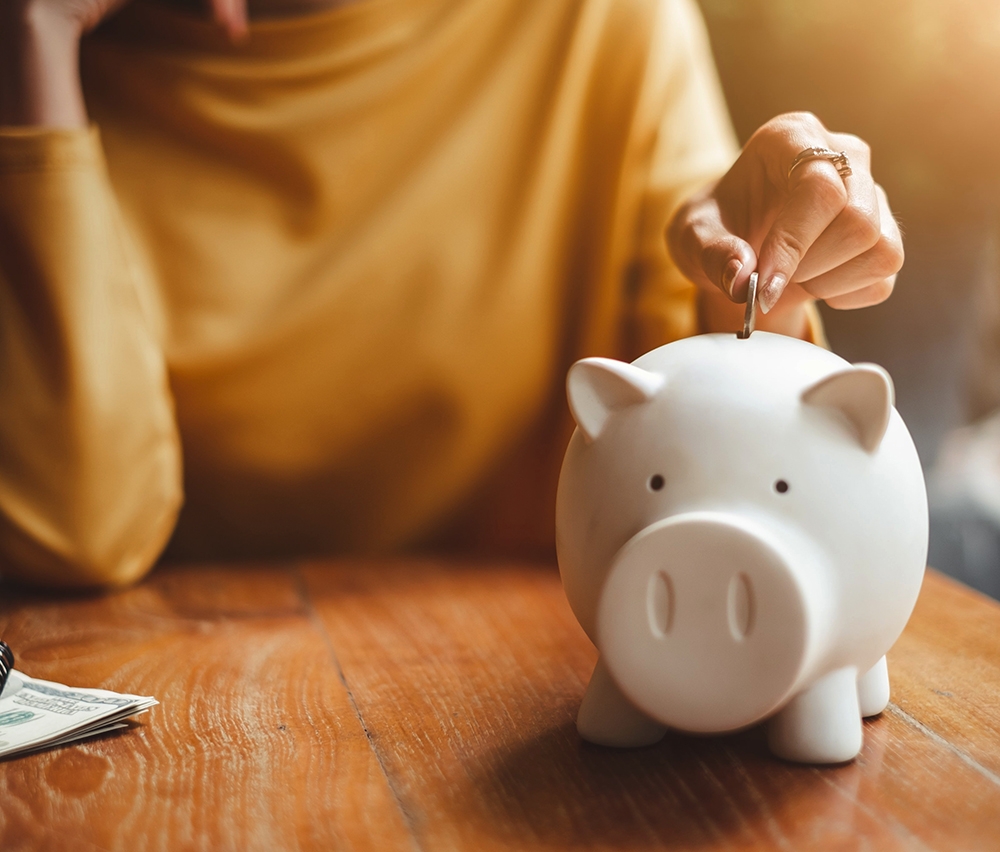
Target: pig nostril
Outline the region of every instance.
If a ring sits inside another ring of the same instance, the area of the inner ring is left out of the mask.
[[[727,596],[727,611],[730,631],[735,641],[741,642],[749,635],[753,627],[754,611],[753,588],[749,577],[743,572],[732,577],[729,584]]]
[[[663,476],[659,474],[654,474],[649,481],[649,488],[654,491],[659,491],[664,487],[665,481]]]
[[[674,618],[675,598],[673,584],[669,575],[664,571],[659,571],[651,575],[647,590],[647,613],[651,632],[658,638],[663,638],[671,630]]]

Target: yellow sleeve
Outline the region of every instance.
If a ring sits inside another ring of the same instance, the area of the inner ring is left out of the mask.
[[[97,129],[74,131],[0,129],[0,520],[0,574],[36,583],[65,586],[119,585],[139,578],[155,561],[172,531],[181,500],[180,448],[162,353],[143,307],[140,269],[130,252],[105,167]]]
[[[668,342],[698,333],[696,287],[682,275],[666,252],[665,227],[676,208],[699,187],[721,176],[734,162],[738,149],[701,16],[693,0],[661,0],[647,74],[644,112],[653,112],[657,125],[641,217],[629,320],[629,346],[632,357]]]
[[[665,227],[678,207],[697,190],[722,176],[735,160],[739,150],[715,67],[704,23],[694,0],[660,0],[660,14],[647,81],[650,97],[659,104],[659,120],[640,226],[637,267],[626,329],[626,357],[633,358],[660,345],[702,332],[698,316],[697,287],[679,271],[666,250]],[[815,303],[806,306],[808,326],[807,340],[821,346],[828,347],[822,320]]]

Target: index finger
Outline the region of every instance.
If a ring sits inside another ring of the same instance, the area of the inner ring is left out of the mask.
[[[844,181],[833,164],[825,159],[815,159],[804,163],[795,170],[789,178],[789,195],[761,244],[757,269],[761,281],[760,306],[765,313],[775,304],[809,249],[846,206],[848,195]]]

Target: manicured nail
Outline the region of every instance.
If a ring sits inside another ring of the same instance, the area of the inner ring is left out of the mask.
[[[775,274],[762,286],[758,294],[758,303],[761,310],[766,314],[772,309],[779,299],[785,288],[787,281],[784,275],[779,274]]]
[[[724,270],[721,283],[724,291],[732,298],[733,294],[733,286],[736,278],[743,267],[743,263],[734,257],[729,261]]]

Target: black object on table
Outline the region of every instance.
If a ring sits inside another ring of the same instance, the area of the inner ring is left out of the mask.
[[[15,659],[12,651],[6,643],[0,640],[0,694],[2,692],[10,673],[13,669],[15,664]]]

